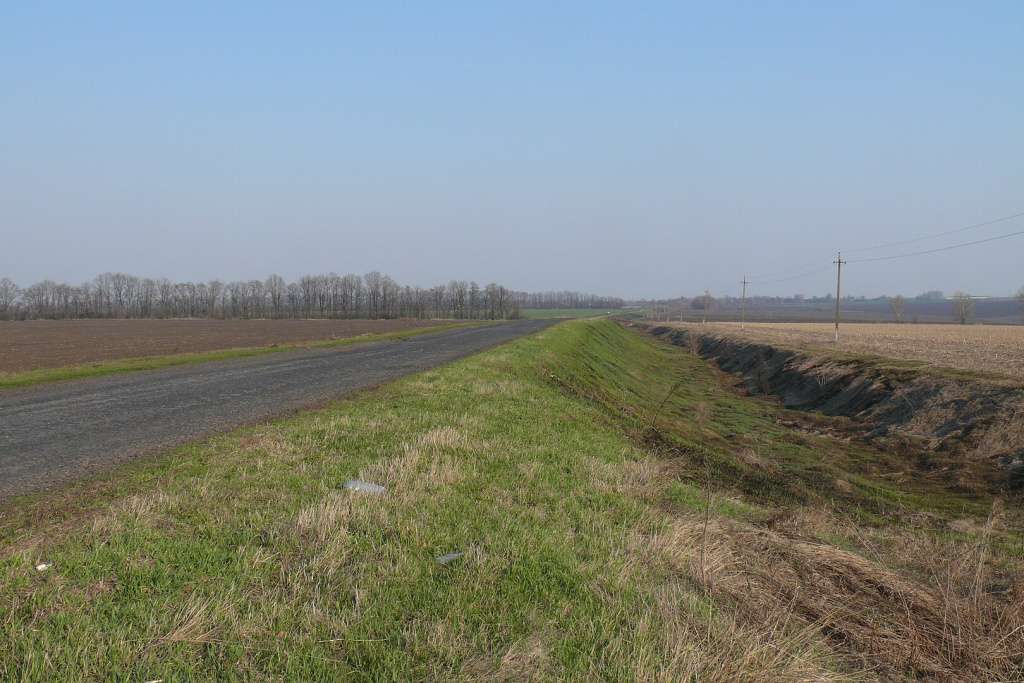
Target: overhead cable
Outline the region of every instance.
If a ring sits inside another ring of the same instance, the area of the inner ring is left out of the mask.
[[[1024,212],[1023,212],[966,227],[917,238],[908,240],[859,249],[843,250],[846,253],[855,253],[914,243],[970,230],[1024,216]],[[923,253],[931,253],[929,252],[920,252]]]
[[[760,285],[771,284],[789,281],[816,274],[823,271],[832,269],[832,264],[831,262],[813,270],[803,273],[785,278],[763,281],[752,281],[747,284]]]
[[[819,259],[798,267],[773,272],[753,277],[748,285],[763,285],[780,283],[798,279],[829,270],[835,264],[831,257]],[[907,240],[865,248],[845,250],[841,253],[850,254],[915,243],[971,230],[1024,216],[1024,212],[1014,214],[961,228]],[[848,263],[862,263],[898,259],[947,251],[1004,239],[1024,234],[1024,229],[993,237],[945,247],[889,256],[858,259],[850,259]],[[775,275],[784,275],[789,273],[797,274],[781,278],[764,280],[759,278],[771,277]],[[808,268],[814,268],[805,272],[798,272]]]
[[[858,263],[896,259],[951,250],[988,242],[990,242],[1024,234],[1024,230],[1014,232],[994,237],[946,247],[917,252],[891,256],[870,258],[866,259],[851,259],[849,263]]]
[[[772,277],[778,275],[783,275],[819,265],[825,261],[829,260],[831,257],[826,258],[820,258],[814,261],[801,266],[796,267],[783,270],[770,272],[752,276],[755,279]]]

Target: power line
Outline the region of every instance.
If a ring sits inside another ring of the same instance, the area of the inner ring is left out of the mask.
[[[819,266],[813,270],[809,270],[798,275],[791,275],[790,278],[781,278],[777,280],[764,280],[748,283],[750,285],[773,285],[777,283],[786,283],[792,280],[799,280],[809,275],[813,275],[825,270],[830,270],[834,263],[829,262]]]
[[[831,257],[827,258],[821,258],[807,264],[793,268],[755,275],[755,279],[768,277],[772,277],[776,275],[782,275],[786,274],[814,266],[819,265],[825,261],[829,261]]]
[[[765,285],[791,281],[820,273],[831,268],[836,263],[829,258],[816,260],[801,266],[756,276],[754,281],[748,281],[747,284],[756,285]],[[1024,229],[998,236],[945,247],[890,256],[859,259],[852,259],[843,263],[861,263],[905,258],[952,250],[1008,238],[1024,234]],[[965,227],[913,239],[865,248],[847,250],[847,253],[857,253],[919,242],[971,230],[1024,216],[1024,211],[1015,214]],[[797,272],[815,266],[819,266],[808,271],[777,279],[761,280],[757,277],[769,277]]]
[[[848,253],[855,253],[914,243],[970,230],[1024,216],[1024,212],[1023,212],[966,227],[908,240],[865,248],[857,249],[847,250]]]
[[[1024,230],[1014,232],[994,237],[946,247],[923,251],[891,256],[852,260],[848,261],[851,263],[858,263],[896,259],[951,250],[983,243],[990,242],[1024,234]]]

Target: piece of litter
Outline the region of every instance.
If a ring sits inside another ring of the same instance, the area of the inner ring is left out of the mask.
[[[45,571],[46,570],[52,567],[54,565],[47,563],[41,563],[37,565],[36,565],[35,569],[39,572]]]
[[[449,563],[462,556],[464,554],[461,552],[455,552],[436,558],[437,562],[443,565]]]
[[[343,488],[350,490],[381,495],[385,494],[387,491],[387,487],[376,484],[359,480],[349,480],[343,484]]]

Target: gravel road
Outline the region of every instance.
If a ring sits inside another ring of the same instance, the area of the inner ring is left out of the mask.
[[[447,363],[546,328],[556,320],[540,320],[490,324],[422,335],[399,341],[369,343],[331,349],[311,349],[91,379],[62,382],[16,390],[0,391],[0,500],[64,483],[170,447],[244,425],[323,405],[329,401],[363,389]]]

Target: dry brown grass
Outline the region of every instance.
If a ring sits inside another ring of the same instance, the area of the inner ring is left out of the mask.
[[[634,538],[634,552],[668,564],[697,584],[719,608],[705,637],[715,640],[710,652],[731,651],[731,655],[710,668],[721,681],[750,671],[755,661],[786,649],[790,654],[784,668],[794,667],[812,652],[811,643],[830,642],[864,678],[897,679],[912,671],[916,677],[965,681],[1011,680],[1021,676],[1024,653],[1024,596],[1017,585],[996,593],[990,588],[987,540],[1000,522],[998,511],[987,521],[981,544],[938,548],[911,541],[909,550],[888,530],[879,530],[877,539],[888,542],[873,559],[789,531],[754,527],[739,521],[711,518],[709,528],[697,516],[678,518],[658,533]],[[824,524],[832,534],[860,534],[858,528],[818,513],[805,530],[821,530]],[[892,569],[888,565],[909,559],[921,564],[921,581]],[[772,679],[800,680],[801,670],[776,670]],[[689,625],[689,637],[699,637]]]
[[[846,324],[841,326],[838,348],[847,352],[876,355],[899,359],[921,361],[935,365],[971,371],[995,373],[1024,378],[1024,326],[998,325],[940,325]],[[793,346],[814,346],[834,348],[834,325],[817,323],[747,323],[741,332],[739,323],[711,323],[699,326],[701,332],[722,333],[747,339]]]

